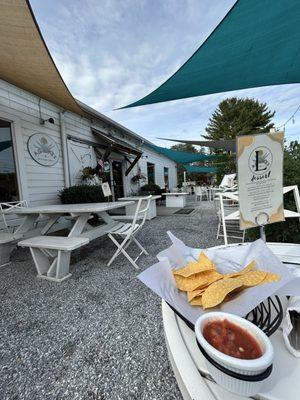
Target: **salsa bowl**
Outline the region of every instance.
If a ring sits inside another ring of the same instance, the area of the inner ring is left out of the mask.
[[[215,381],[228,390],[234,393],[245,396],[251,396],[258,393],[271,373],[274,354],[273,347],[268,337],[259,328],[249,321],[232,314],[221,312],[208,312],[198,318],[195,325],[195,333],[198,345],[205,359],[208,370]],[[220,351],[208,342],[203,335],[203,331],[207,324],[217,321],[227,321],[235,325],[238,329],[242,328],[246,334],[252,337],[260,348],[260,357],[252,359],[242,359],[228,355]]]

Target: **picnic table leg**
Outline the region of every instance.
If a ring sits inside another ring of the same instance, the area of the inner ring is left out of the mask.
[[[69,251],[64,251],[60,250],[59,249],[58,254],[56,261],[56,274],[54,279],[53,277],[53,281],[60,282],[70,277],[71,275],[69,272],[70,258],[71,252]]]
[[[36,267],[38,273],[38,277],[40,277],[45,278],[48,271],[50,267],[50,263],[49,259],[43,251],[37,248],[30,248],[31,253]]]
[[[72,228],[69,233],[68,237],[73,237],[80,236],[82,233],[89,219],[91,214],[80,214],[74,216],[77,217],[75,222]]]
[[[26,216],[18,228],[15,233],[18,234],[22,233],[23,234],[33,229],[36,222],[39,216],[40,215],[31,214],[33,215],[26,215]]]

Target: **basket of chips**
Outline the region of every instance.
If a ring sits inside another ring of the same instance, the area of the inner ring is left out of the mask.
[[[182,291],[186,292],[188,302],[193,306],[200,307],[204,310],[213,308],[223,303],[232,299],[238,294],[247,288],[279,281],[281,277],[277,274],[258,269],[255,261],[250,262],[249,264],[238,272],[223,274],[217,271],[215,264],[208,258],[206,254],[202,251],[199,256],[198,260],[189,262],[182,268],[173,270],[173,275],[178,289]],[[283,311],[281,302],[278,296],[268,298],[245,316],[247,319],[256,325],[269,336],[280,326],[283,316]],[[190,323],[175,310],[174,310],[192,329],[194,325]]]

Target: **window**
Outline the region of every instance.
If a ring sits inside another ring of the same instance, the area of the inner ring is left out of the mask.
[[[18,200],[18,188],[16,172],[13,149],[13,144],[12,140],[11,127],[10,123],[0,120],[0,202],[14,201]]]
[[[164,180],[165,188],[168,189],[169,189],[169,168],[165,167],[164,168]]]
[[[147,172],[148,180],[148,184],[155,184],[155,165],[153,163],[149,163],[148,161],[147,166]]]

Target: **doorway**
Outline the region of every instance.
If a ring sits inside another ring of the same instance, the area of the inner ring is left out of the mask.
[[[6,121],[0,120],[0,202],[8,202],[15,201],[19,199],[18,187],[17,178],[14,155],[13,148],[12,134],[11,129],[11,124]]]
[[[120,161],[112,161],[112,183],[114,196],[114,200],[116,200],[119,198],[124,197],[123,178],[123,173],[122,162]]]

